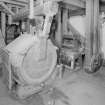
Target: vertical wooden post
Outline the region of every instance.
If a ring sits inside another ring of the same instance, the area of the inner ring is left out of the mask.
[[[9,13],[8,18],[8,24],[10,24],[11,26],[12,22],[12,17]],[[9,4],[8,6],[11,11],[11,6]]]
[[[99,54],[100,44],[100,35],[99,20],[99,0],[86,0],[86,67],[90,69],[92,71],[91,69],[94,69],[90,67],[92,66],[91,65],[93,62],[95,58],[93,60],[93,56]]]
[[[6,23],[6,15],[3,11],[1,14],[1,22],[2,26],[1,24],[2,33],[5,39],[5,35]]]
[[[11,26],[12,22],[12,16],[10,15],[8,15],[8,24],[10,24]]]
[[[26,29],[29,34],[30,32],[30,21],[31,20],[27,19],[26,24]]]
[[[67,9],[63,9],[63,23],[62,21],[63,29],[63,35],[67,35],[68,31],[67,32],[67,27],[68,15],[68,10]]]
[[[19,13],[19,9],[20,8],[16,7],[16,13]]]
[[[34,0],[29,0],[29,18],[32,19],[34,18]]]
[[[62,40],[63,34],[62,33],[62,29],[61,16],[61,8],[58,9],[57,20],[58,24],[57,29],[56,36],[55,34],[55,39],[57,43],[57,44],[59,47],[60,49],[62,45]]]
[[[94,9],[93,8],[94,0],[86,0],[86,59],[85,63],[86,65],[85,64],[86,68],[90,68],[91,66],[91,58],[93,54],[93,45],[92,47],[93,43],[93,33],[94,27],[93,29],[94,24],[93,26],[94,22],[94,10],[93,12]]]
[[[93,48],[94,52],[93,50],[94,54],[95,55],[99,53],[100,45],[100,27],[99,23],[100,25],[99,18],[99,0],[94,0],[94,44]]]

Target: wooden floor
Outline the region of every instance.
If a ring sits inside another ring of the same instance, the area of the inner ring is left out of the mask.
[[[64,76],[64,79],[62,80],[60,80],[55,83],[54,84],[55,89],[52,95],[52,97],[56,99],[55,105],[105,105],[105,69],[103,69],[93,75],[85,73],[83,70],[76,72],[69,72],[67,71]],[[0,79],[0,105],[44,105],[43,102],[42,98],[38,96],[35,96],[32,100],[27,103],[21,103],[13,99],[9,96],[5,86],[2,82]],[[48,98],[47,95],[46,98]]]

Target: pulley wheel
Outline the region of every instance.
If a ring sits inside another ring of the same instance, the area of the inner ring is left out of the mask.
[[[56,49],[51,42],[52,41],[48,41],[47,46],[47,51],[46,51],[47,53],[45,59],[42,59],[38,60],[37,58],[39,55],[39,49],[40,49],[38,45],[36,44],[31,47],[24,58],[22,65],[22,68],[20,70],[20,74],[22,78],[23,78],[26,83],[31,84],[39,84],[43,82],[48,79],[54,70],[56,64],[57,58]]]

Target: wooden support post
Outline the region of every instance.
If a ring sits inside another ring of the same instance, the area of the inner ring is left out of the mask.
[[[1,24],[2,33],[5,39],[5,35],[6,23],[6,14],[2,12],[1,15],[1,22],[2,26]]]
[[[29,34],[30,32],[30,21],[31,20],[27,19],[26,24],[26,29]]]
[[[62,23],[63,27],[63,35],[67,35],[68,33],[67,27],[68,17],[68,9],[63,9],[63,19]]]
[[[11,25],[12,23],[12,16],[10,15],[8,15],[8,24]]]
[[[16,13],[19,13],[19,9],[20,8],[16,7]]]
[[[86,3],[86,20],[87,18],[86,23],[86,67],[90,69],[92,73],[93,72],[95,71],[91,70],[95,68],[91,68],[91,65],[93,65],[93,63],[96,58],[94,56],[98,55],[99,54],[100,44],[100,35],[99,20],[99,0],[87,0]]]
[[[99,18],[99,0],[94,0],[94,41],[93,52],[94,54],[92,55],[95,55],[99,53],[100,45],[100,29],[99,25],[100,27],[99,23],[100,25]]]
[[[29,3],[29,18],[32,19],[34,18],[34,0],[30,0]]]
[[[57,47],[58,45],[60,49],[62,45],[62,37],[63,39],[62,29],[61,16],[61,8],[59,8],[58,11],[57,17],[58,25],[55,37],[56,43],[57,41]]]
[[[92,47],[93,43],[93,33],[94,27],[93,29],[94,24],[93,26],[94,22],[94,13],[93,9],[94,11],[93,6],[94,0],[86,0],[86,51],[85,49],[86,53],[86,58],[85,62],[86,66],[85,64],[86,68],[90,68],[91,66],[91,58],[93,54],[93,45]]]
[[[8,24],[11,25],[12,23],[12,15],[10,13],[8,16]],[[8,7],[11,11],[11,6],[9,5],[8,6]]]

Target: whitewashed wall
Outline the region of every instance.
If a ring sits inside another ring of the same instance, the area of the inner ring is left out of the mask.
[[[85,16],[73,16],[75,17],[71,17],[70,20],[71,25],[82,35],[85,36]]]
[[[70,18],[70,22],[75,29],[79,31],[77,32],[80,32],[81,35],[85,36],[86,29],[85,28],[85,23],[86,19],[85,16],[77,16]],[[104,59],[105,57],[105,21],[102,25],[101,30],[100,28],[101,32],[101,37],[100,35],[101,43],[101,49],[104,55]]]

